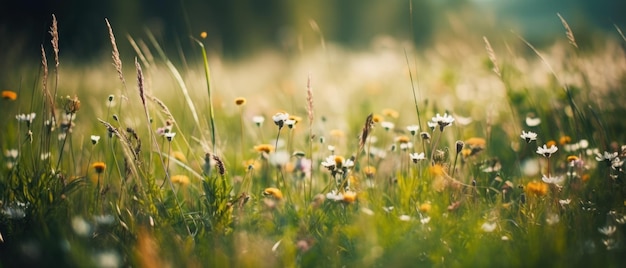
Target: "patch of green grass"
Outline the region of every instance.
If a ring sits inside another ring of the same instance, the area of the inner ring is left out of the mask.
[[[205,53],[196,55],[204,64],[180,71],[148,33],[149,45],[136,46],[135,71],[124,74],[122,65],[133,56],[113,55],[117,74],[106,63],[87,76],[78,69],[56,67],[57,58],[43,53],[55,61],[21,73],[29,87],[3,92],[0,139],[4,163],[0,171],[0,259],[2,266],[189,266],[248,267],[311,266],[573,266],[586,265],[617,267],[624,252],[625,194],[623,164],[626,153],[620,104],[626,69],[620,43],[607,38],[606,48],[586,53],[562,42],[542,53],[520,39],[510,38],[521,51],[531,47],[533,53],[499,53],[501,42],[484,51],[480,42],[466,59],[452,59],[433,50],[416,57],[420,73],[406,66],[408,54],[391,49],[386,57],[340,51],[335,55],[345,68],[329,70],[327,61],[306,55],[289,70],[268,56],[257,63],[211,66],[216,60]],[[610,76],[593,71],[599,59]],[[538,134],[527,141],[521,131]],[[105,89],[88,91],[84,84]],[[421,124],[413,134],[407,126]],[[266,120],[253,122],[253,116],[261,116]],[[148,61],[144,55],[160,55]],[[147,44],[137,38],[130,42]]]

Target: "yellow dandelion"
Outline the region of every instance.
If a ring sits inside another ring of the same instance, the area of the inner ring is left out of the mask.
[[[250,170],[256,170],[260,168],[261,168],[261,162],[255,159],[249,159],[243,162],[245,169]]]
[[[467,149],[463,149],[461,152],[461,155],[464,157],[468,157],[472,155],[473,150],[471,149],[465,148]]]
[[[278,188],[270,187],[271,188],[267,188],[263,191],[263,195],[272,197],[276,199],[280,200],[283,198],[283,194],[282,193]]]
[[[559,138],[559,144],[562,145],[569,144],[571,141],[571,137],[566,135],[565,135]]]
[[[431,211],[432,205],[429,203],[424,203],[420,205],[418,209],[419,209],[419,211],[423,213],[427,213]]]
[[[261,144],[254,146],[254,150],[258,151],[256,152],[268,153],[272,152],[274,150],[274,146],[269,144]]]
[[[549,148],[553,146],[556,146],[556,141],[552,140],[550,140],[546,142],[546,147]]]
[[[395,110],[394,109],[386,108],[387,109],[383,109],[382,112],[383,115],[394,119],[399,117],[399,113]]]
[[[200,33],[200,36],[202,39],[206,39],[208,35],[206,31],[204,31]]]
[[[486,140],[484,138],[478,137],[471,137],[465,141],[465,144],[469,146],[471,148],[485,148],[486,144]]]
[[[357,193],[352,191],[348,191],[344,193],[343,194],[343,199],[342,201],[346,203],[354,203],[356,201],[357,197]]]
[[[92,164],[92,168],[96,171],[96,173],[100,174],[104,172],[106,168],[106,164],[103,162],[96,162]]]
[[[579,159],[578,157],[574,155],[571,155],[567,157],[567,162],[573,162],[578,160]]]
[[[172,151],[172,155],[174,158],[175,159],[181,162],[186,162],[186,157],[182,152],[178,151],[174,151],[173,153]]]
[[[235,104],[238,106],[242,106],[246,104],[246,99],[242,97],[239,97],[235,99]]]
[[[543,182],[536,181],[532,181],[526,184],[525,190],[529,195],[542,196],[546,195],[548,191],[548,184],[547,184]]]
[[[334,163],[335,161],[336,166],[341,167],[344,161],[344,157],[336,155],[334,158]]]
[[[17,93],[13,91],[7,90],[1,92],[3,100],[4,99],[13,101],[17,99]]]
[[[445,172],[443,166],[439,164],[437,164],[430,166],[429,169],[430,174],[434,176],[440,176],[444,175]]]
[[[184,175],[175,175],[171,177],[171,179],[172,183],[181,185],[185,185],[189,184],[190,180],[188,176]]]
[[[408,136],[402,135],[397,137],[396,136],[395,140],[400,143],[404,143],[405,144],[410,142],[410,138]]]
[[[368,177],[371,178],[375,175],[377,170],[376,169],[374,166],[367,166],[363,168],[363,170],[364,174]]]
[[[381,115],[375,114],[374,114],[372,118],[372,121],[375,123],[379,123],[383,121],[384,119]]]

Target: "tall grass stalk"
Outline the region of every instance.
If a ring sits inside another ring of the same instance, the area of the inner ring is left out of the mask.
[[[213,148],[213,155],[216,151],[216,134],[214,112],[212,96],[211,85],[210,67],[209,66],[206,50],[204,44],[200,40],[194,39],[201,49],[206,82],[207,86],[208,103],[209,115],[209,121],[211,132],[211,144]]]

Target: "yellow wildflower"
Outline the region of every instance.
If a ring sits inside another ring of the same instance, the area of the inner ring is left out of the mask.
[[[382,114],[389,117],[394,118],[394,119],[399,117],[399,113],[396,111],[392,109],[388,108],[382,110]]]
[[[274,150],[274,146],[269,144],[261,144],[254,146],[254,150],[256,150],[258,152],[270,153],[271,152]]]
[[[560,136],[559,143],[561,145],[569,144],[571,141],[571,137],[570,137],[566,135],[565,135],[561,137]]]
[[[106,164],[103,162],[96,162],[92,164],[92,168],[99,174],[103,173],[106,168]]]
[[[430,203],[424,203],[419,206],[419,211],[423,213],[427,213],[431,210],[432,206]]]
[[[2,92],[2,98],[5,99],[13,101],[17,99],[17,93],[13,91],[7,90],[3,91]]]
[[[185,185],[189,184],[190,180],[188,176],[184,175],[175,175],[171,177],[171,179],[172,183],[181,185]]]
[[[357,197],[357,196],[356,192],[350,191],[346,191],[348,192],[343,193],[343,202],[348,203],[352,203],[356,201]]]
[[[548,191],[548,184],[547,184],[543,182],[536,181],[532,181],[526,184],[525,190],[529,195],[542,196],[546,195]]]
[[[270,196],[276,199],[280,200],[283,198],[283,194],[282,193],[278,188],[270,187],[271,188],[267,188],[263,191],[263,195],[268,196]]]
[[[174,158],[175,159],[181,162],[186,162],[186,157],[182,152],[178,151],[174,151],[173,153],[172,151],[172,155]]]

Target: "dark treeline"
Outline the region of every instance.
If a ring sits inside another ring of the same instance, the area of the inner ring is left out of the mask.
[[[412,39],[417,44],[427,44],[431,36],[446,19],[442,11],[459,10],[473,6],[477,8],[474,16],[481,17],[486,12],[493,12],[498,20],[512,19],[522,25],[528,25],[526,32],[530,35],[542,36],[542,32],[551,29],[561,30],[557,21],[549,27],[537,27],[547,18],[554,23],[556,12],[560,12],[570,19],[583,21],[593,27],[598,26],[609,28],[614,24],[621,25],[626,4],[621,1],[609,0],[588,1],[580,0],[557,0],[553,1],[527,0],[490,1],[486,0],[413,0],[413,26],[409,22],[409,1],[345,0],[294,1],[290,0],[241,0],[227,1],[205,0],[98,0],[3,0],[0,9],[0,57],[7,61],[18,55],[38,55],[40,43],[48,44],[48,31],[52,14],[56,15],[59,22],[60,40],[64,56],[87,60],[100,56],[110,49],[104,18],[109,19],[118,37],[120,49],[128,51],[129,47],[125,38],[127,34],[137,38],[145,38],[146,28],[154,33],[163,45],[171,50],[181,48],[185,50],[193,47],[190,36],[198,36],[201,31],[208,31],[208,41],[212,48],[225,57],[236,57],[266,48],[294,50],[300,40],[310,47],[319,43],[319,35],[311,29],[310,21],[315,20],[327,40],[356,48],[367,46],[373,37],[382,34],[404,39]]]

